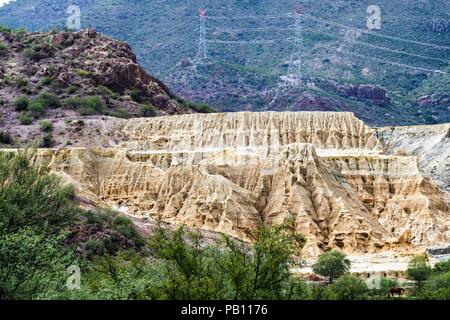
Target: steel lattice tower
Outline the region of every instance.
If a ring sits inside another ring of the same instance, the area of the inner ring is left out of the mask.
[[[299,7],[294,10],[296,19],[295,24],[295,40],[289,63],[288,73],[288,77],[294,79],[297,85],[301,83],[303,76],[302,70],[303,64],[303,60],[304,44],[302,35],[301,30],[301,16],[303,13],[303,9]]]
[[[197,54],[196,59],[197,61],[206,60],[207,58],[207,52],[206,31],[206,10],[204,9],[200,9],[199,12],[200,24],[199,37]]]

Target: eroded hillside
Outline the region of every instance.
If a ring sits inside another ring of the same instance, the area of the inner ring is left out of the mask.
[[[84,203],[109,205],[130,215],[159,219],[166,222],[226,233],[248,241],[254,240],[261,225],[265,224],[290,222],[296,232],[304,234],[308,240],[305,251],[312,256],[327,248],[339,248],[350,253],[362,253],[392,250],[409,250],[450,241],[450,210],[444,194],[433,181],[424,174],[416,155],[391,155],[384,152],[386,144],[378,139],[375,131],[349,113],[300,112],[296,113],[241,113],[202,115],[196,114],[146,119],[130,119],[117,123],[114,130],[118,135],[116,148],[79,148],[39,151],[39,159],[75,186]]]

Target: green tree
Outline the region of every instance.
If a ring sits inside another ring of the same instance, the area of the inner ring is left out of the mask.
[[[333,280],[341,276],[349,271],[351,263],[346,257],[346,255],[336,250],[331,251],[320,254],[317,261],[313,266],[313,272],[320,275],[328,278],[330,285],[333,281]]]
[[[71,225],[75,220],[80,211],[73,202],[73,188],[61,186],[60,180],[57,176],[50,174],[47,169],[33,164],[34,153],[29,151],[21,151],[16,153],[10,152],[0,152],[0,234],[7,234],[16,232],[26,227],[32,227],[42,231],[49,230],[50,231],[59,230],[66,226]]]
[[[294,258],[295,256],[299,257],[300,253],[305,241],[302,235],[296,235],[286,224],[281,226],[265,227],[261,228],[257,241],[252,247],[232,240],[228,237],[225,237],[226,248],[219,264],[221,271],[227,276],[231,289],[233,295],[228,298],[237,299],[287,299],[292,295],[294,289],[299,290],[298,283],[293,278],[290,269],[297,262]]]
[[[61,236],[49,236],[33,228],[25,228],[16,232],[0,236],[0,300],[7,299],[42,299],[53,298],[66,289],[65,286],[67,276],[66,268],[76,262],[76,261],[69,249],[61,247],[60,243],[63,237]]]
[[[289,299],[290,297],[303,295],[304,291],[300,282],[293,278],[290,268],[295,262],[293,256],[298,255],[304,242],[304,238],[294,234],[285,225],[269,228],[262,228],[254,246],[242,243],[225,236],[223,243],[217,246],[210,245],[202,248],[203,238],[197,233],[186,232],[182,228],[170,234],[160,227],[151,242],[151,246],[157,257],[163,261],[163,279],[155,291],[160,294],[159,298],[168,299]]]
[[[339,277],[333,285],[328,287],[327,290],[331,291],[333,297],[339,300],[350,300],[365,299],[367,298],[368,290],[367,286],[364,281],[356,277],[348,275],[344,275]]]
[[[162,275],[160,264],[156,261],[148,262],[145,257],[141,257],[135,251],[121,251],[115,257],[107,254],[101,257],[96,257],[90,265],[84,279],[84,283],[81,291],[75,292],[72,298],[81,299],[87,299],[130,300],[148,300],[160,296],[154,290]]]
[[[424,255],[417,255],[410,260],[408,264],[407,273],[409,277],[413,279],[416,283],[418,287],[421,287],[423,283],[430,275],[432,271],[431,267],[429,265],[427,257]]]
[[[159,299],[173,299],[180,300],[191,299],[195,300],[216,299],[220,299],[224,297],[225,293],[225,289],[221,280],[222,275],[218,269],[218,265],[214,263],[214,256],[220,253],[212,247],[202,248],[202,238],[200,234],[196,232],[185,232],[183,227],[172,233],[164,230],[160,226],[150,243],[157,257],[163,261],[163,278],[159,284],[156,291]]]
[[[445,273],[450,272],[450,259],[446,261],[441,261],[436,263],[433,268],[433,274],[441,274]]]
[[[72,198],[73,193],[71,188],[62,187],[58,178],[48,173],[46,169],[33,164],[34,153],[29,151],[18,152],[0,152],[0,299],[46,299],[56,297],[65,290],[66,268],[76,262],[71,250],[61,244],[67,235],[66,228],[74,222],[79,211],[73,203]]]
[[[429,277],[426,283],[418,290],[417,294],[419,298],[425,299],[442,300],[446,300],[450,299],[450,272],[434,275]]]

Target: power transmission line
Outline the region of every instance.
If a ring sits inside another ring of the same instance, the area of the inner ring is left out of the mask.
[[[206,28],[206,10],[200,8],[199,12],[200,26],[199,37],[197,54],[196,59],[197,61],[206,60],[207,58],[207,50],[206,33],[207,35]]]
[[[301,15],[304,11],[299,9],[296,11],[295,32],[295,37],[294,46],[290,58],[288,72],[288,77],[290,77],[294,80],[297,85],[301,85],[302,75],[303,59],[304,47],[303,38],[301,32],[300,19],[301,21]]]
[[[348,26],[335,22],[327,20],[325,20],[306,14],[302,15],[308,19],[319,22],[323,24],[327,24],[336,26],[342,28],[354,30],[358,31],[365,34],[377,37],[385,38],[402,42],[405,42],[423,46],[427,46],[436,48],[441,49],[450,50],[450,46],[445,46],[434,44],[417,41],[396,37],[374,32],[359,28]]]
[[[449,75],[449,73],[440,70],[417,67],[406,64],[401,63],[383,59],[372,57],[357,53],[344,50],[337,50],[337,48],[326,45],[314,43],[314,42],[307,40],[304,41],[307,42],[319,47],[327,48],[336,51],[340,53],[343,53],[355,56],[366,59],[377,61],[382,63],[394,65],[396,66],[409,68],[421,71],[444,74]]]
[[[430,60],[441,61],[439,62],[449,63],[450,61],[450,60],[448,60],[437,58],[421,55],[393,49],[364,42],[356,40],[352,42],[358,44],[365,46],[373,48],[399,54],[406,55],[419,58]],[[305,30],[307,30],[319,33],[325,35],[333,36],[334,37],[338,37],[337,35],[330,33],[322,31],[319,31],[309,27],[301,27]]]
[[[281,28],[277,27],[266,27],[262,28],[247,28],[229,29],[223,28],[207,29],[212,33],[227,33],[246,32],[254,32],[263,31],[261,32],[268,31],[286,31],[293,30],[296,28],[294,27]]]
[[[220,40],[206,40],[206,42],[210,43],[229,44],[249,44],[247,45],[256,44],[267,44],[283,42],[290,42],[294,39],[288,38],[284,39],[280,39],[266,40],[244,40],[240,41],[238,40],[234,41]]]
[[[232,17],[222,16],[208,16],[207,19],[214,20],[243,20],[252,19],[256,20],[269,19],[289,18],[290,18],[294,17],[290,14],[281,14],[277,15],[264,15],[258,16],[254,15],[244,16],[236,16]]]

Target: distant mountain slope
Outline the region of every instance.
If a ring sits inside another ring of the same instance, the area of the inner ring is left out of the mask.
[[[75,2],[81,9],[83,27],[94,26],[100,31],[127,41],[136,52],[139,60],[147,70],[164,80],[174,92],[186,98],[207,102],[224,110],[350,110],[366,122],[379,125],[450,122],[450,70],[448,63],[450,56],[450,8],[447,0],[380,0],[375,3],[381,7],[382,30],[359,33],[360,29],[366,31],[367,9],[373,1],[323,0],[306,0],[301,2],[305,10],[301,23],[304,44],[303,57],[303,85],[299,87],[278,87],[282,76],[287,74],[295,33],[293,27],[295,19],[287,16],[299,2],[292,0],[221,0],[204,1],[196,0],[161,0],[143,1],[107,0],[101,1],[81,0]],[[56,0],[35,1],[31,0],[19,0],[0,8],[0,23],[35,30],[63,27],[67,18],[66,9],[71,2]],[[197,14],[199,8],[207,8],[207,23],[208,59],[199,65],[193,64],[198,42],[199,20]]]

